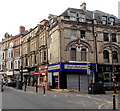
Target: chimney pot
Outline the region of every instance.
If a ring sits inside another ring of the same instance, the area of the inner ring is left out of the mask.
[[[24,32],[25,32],[25,27],[24,26],[20,26],[19,31],[20,34]]]
[[[85,10],[86,10],[86,3],[84,2],[80,5],[80,9]]]

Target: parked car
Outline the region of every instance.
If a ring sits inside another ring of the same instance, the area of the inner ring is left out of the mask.
[[[12,87],[16,87],[16,85],[17,81],[12,79],[8,79],[6,83],[6,85]]]

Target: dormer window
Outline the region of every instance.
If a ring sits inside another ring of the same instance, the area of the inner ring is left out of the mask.
[[[70,20],[75,21],[76,21],[76,12],[70,12]]]
[[[85,15],[83,14],[78,14],[79,18],[79,22],[85,22]]]
[[[110,18],[110,25],[114,25],[115,23],[115,18],[111,17]]]
[[[102,24],[107,24],[107,17],[106,16],[102,16]]]

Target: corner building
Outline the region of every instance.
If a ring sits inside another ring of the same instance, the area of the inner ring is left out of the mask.
[[[113,72],[113,70],[116,77],[115,81],[116,80],[119,84],[120,80],[120,69],[119,71],[120,63],[120,48],[119,41],[120,43],[119,30],[119,23],[117,18],[113,15],[96,10],[97,11],[90,11],[86,10],[86,5],[84,2],[81,9],[68,8],[68,9],[64,11],[61,15],[58,16],[54,15],[49,15],[49,35],[47,39],[48,57],[48,63],[49,61],[48,70],[48,81],[50,84],[51,88],[66,89],[88,90],[88,84],[91,82],[101,82],[105,84],[106,86],[113,83],[112,74],[111,72]],[[93,68],[92,72],[88,72],[88,66],[89,64],[93,65],[94,68]],[[113,64],[114,65],[114,69],[112,69]],[[91,73],[88,76],[87,73]]]

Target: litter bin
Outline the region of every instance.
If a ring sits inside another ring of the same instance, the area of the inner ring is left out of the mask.
[[[17,81],[16,87],[17,89],[21,89],[22,91],[23,87],[22,89],[23,83],[21,81]]]
[[[105,89],[102,83],[90,83],[88,89],[88,94],[105,94]]]

